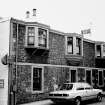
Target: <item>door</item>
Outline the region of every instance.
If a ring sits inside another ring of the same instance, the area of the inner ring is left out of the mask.
[[[91,84],[91,70],[86,70],[86,82],[90,84]]]
[[[76,70],[71,70],[71,82],[76,82]]]

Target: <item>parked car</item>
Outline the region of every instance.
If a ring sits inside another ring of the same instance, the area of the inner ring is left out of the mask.
[[[54,103],[58,102],[71,101],[75,102],[75,105],[80,105],[81,103],[81,101],[92,99],[95,99],[96,97],[97,101],[101,101],[102,99],[102,92],[104,92],[100,89],[95,89],[90,85],[87,83],[82,82],[78,82],[76,83],[65,83],[56,91],[51,92],[49,93],[49,97]]]

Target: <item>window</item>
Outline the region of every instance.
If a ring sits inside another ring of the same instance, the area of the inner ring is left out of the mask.
[[[96,48],[96,55],[97,57],[101,57],[101,45],[97,45]]]
[[[43,47],[47,47],[47,30],[39,28],[38,31],[38,46]]]
[[[93,87],[87,87],[84,89],[89,90],[93,89]]]
[[[79,55],[80,55],[81,51],[80,52],[81,48],[81,39],[80,38],[76,38],[76,54]]]
[[[78,90],[84,90],[84,88],[83,87],[79,87],[79,88],[76,89]]]
[[[67,53],[69,54],[73,54],[73,37],[68,37],[67,40]]]
[[[105,45],[103,45],[103,57],[105,57]]]
[[[73,84],[63,84],[60,88],[60,90],[71,90],[73,88]]]
[[[28,27],[28,36],[27,41],[28,45],[30,45],[34,46],[35,36],[35,28],[33,27]]]
[[[33,79],[33,85],[32,83],[33,88],[32,86],[33,91],[42,91],[42,68],[34,67],[33,70],[33,77],[32,75]]]

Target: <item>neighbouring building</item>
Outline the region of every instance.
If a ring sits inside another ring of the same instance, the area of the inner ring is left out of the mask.
[[[94,41],[87,39],[84,38],[83,35],[75,33],[66,33],[51,29],[50,26],[37,22],[33,19],[30,19],[29,14],[29,12],[27,12],[27,19],[23,20],[19,20],[14,18],[0,18],[0,60],[1,58],[0,65],[0,95],[0,103],[2,103],[2,105],[18,105],[18,104],[31,102],[44,99],[48,97],[49,92],[54,90],[56,85],[60,85],[65,82],[77,82],[75,81],[83,82],[87,82],[95,87],[97,87],[103,89],[105,88],[105,42]],[[33,11],[33,18],[35,18],[35,8]]]

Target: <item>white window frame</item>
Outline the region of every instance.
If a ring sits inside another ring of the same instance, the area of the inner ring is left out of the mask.
[[[41,27],[40,27],[33,25],[27,25],[26,28],[26,33],[25,42],[25,46],[28,47],[28,41],[27,43],[28,33],[28,27],[34,27],[35,31],[35,39],[34,46],[32,47],[37,47],[41,48],[41,45],[40,47],[38,44],[38,30],[39,28],[47,31],[47,43],[46,47],[43,47],[42,48],[49,49],[49,29]]]
[[[46,38],[47,36],[46,43],[46,47],[43,47],[41,48],[47,48],[48,50],[49,46],[49,30],[45,28],[39,27],[37,27],[37,31],[38,29],[37,34],[37,38],[38,40],[39,41],[38,37],[39,39],[39,29],[46,30],[47,31],[47,35]],[[41,46],[38,45],[40,43],[38,42],[37,41],[38,48],[39,47],[41,47]]]
[[[34,30],[36,30],[35,26],[26,26],[26,33],[25,42],[25,46],[28,46],[28,40],[27,42],[28,38],[28,28],[30,27],[34,27]],[[33,37],[35,38],[34,41],[37,39],[36,38],[36,37]],[[35,33],[34,31],[35,35],[36,36],[36,32]],[[34,46],[35,46],[35,42],[34,42]]]
[[[31,90],[33,94],[36,93],[43,93],[44,91],[44,67],[34,66],[32,66],[31,79]],[[39,91],[36,90],[35,92],[33,89],[33,69],[35,68],[41,68],[42,70],[41,74],[42,72],[41,77],[42,75],[41,81],[41,85],[42,89]]]
[[[74,35],[75,36],[72,35],[70,36],[65,36],[65,54],[68,55],[72,55],[83,56],[83,37]],[[72,37],[73,39],[73,54],[69,54],[68,51],[67,39],[68,37]],[[80,48],[80,55],[76,54],[77,50],[76,52],[76,38],[80,38],[81,43]]]

